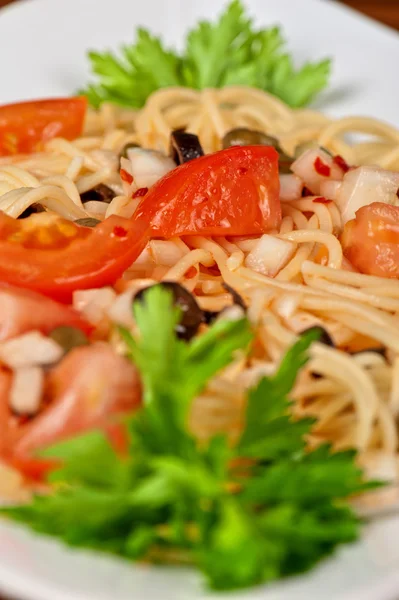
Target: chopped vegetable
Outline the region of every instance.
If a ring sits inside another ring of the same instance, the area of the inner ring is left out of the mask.
[[[89,217],[88,218],[84,218],[78,219],[74,221],[77,225],[84,227],[95,227],[102,222],[98,219],[97,219]]]
[[[354,541],[359,533],[359,521],[344,501],[350,495],[375,487],[374,483],[364,483],[351,451],[334,453],[326,444],[311,452],[305,451],[305,440],[313,422],[307,419],[294,421],[290,415],[288,397],[299,370],[305,365],[308,346],[319,336],[314,330],[303,336],[287,354],[275,376],[263,379],[249,394],[244,429],[236,446],[232,447],[222,434],[198,445],[186,426],[192,400],[204,387],[208,380],[231,361],[236,350],[245,351],[251,336],[247,320],[219,320],[202,335],[188,343],[178,340],[174,332],[180,316],[167,291],[158,285],[145,292],[144,302],[135,303],[135,318],[140,332],[135,339],[126,330],[123,334],[133,359],[139,367],[144,385],[144,405],[129,422],[129,453],[120,458],[100,432],[92,432],[49,448],[44,454],[46,459],[61,461],[50,479],[58,484],[50,495],[36,496],[30,504],[2,508],[0,512],[43,533],[55,536],[67,543],[115,553],[130,559],[167,560],[170,554],[197,565],[214,589],[241,588],[307,570],[341,543]]]
[[[75,309],[87,319],[87,321],[95,325],[101,323],[106,316],[108,310],[116,299],[117,295],[112,287],[103,287],[97,289],[79,290],[74,292],[73,297],[73,305]]]
[[[71,299],[73,291],[113,284],[141,253],[149,238],[148,228],[146,224],[136,223],[122,217],[112,216],[94,228],[82,227],[54,215],[42,213],[21,220],[17,220],[0,213],[0,281],[35,290],[58,300],[67,301]]]
[[[88,335],[93,328],[73,309],[32,291],[0,283],[0,341],[16,337],[33,330],[38,330],[45,334],[62,325],[67,325],[77,328]]]
[[[223,138],[222,143],[222,147],[225,149],[234,146],[261,145],[271,146],[279,153],[279,169],[280,173],[291,173],[291,165],[293,162],[293,158],[289,156],[283,151],[277,138],[256,130],[252,130],[244,127],[239,127],[229,131]]]
[[[141,396],[141,388],[136,369],[127,359],[116,354],[108,344],[100,342],[85,346],[76,347],[68,353],[58,365],[49,372],[46,384],[46,397],[48,402],[39,415],[33,420],[15,427],[8,419],[9,429],[2,441],[5,447],[3,451],[6,456],[19,459],[32,458],[32,452],[88,429],[108,426],[113,417],[131,412],[138,407]]]
[[[44,372],[39,366],[24,366],[16,369],[13,374],[9,400],[10,407],[13,413],[22,416],[34,416],[39,410],[44,387]]]
[[[303,188],[303,182],[298,176],[291,173],[292,174],[284,174],[280,175],[280,200],[283,202],[290,202],[298,199],[301,197]]]
[[[20,336],[4,342],[0,342],[0,361],[12,369],[37,365],[40,366],[51,365],[59,361],[63,354],[62,348],[55,340],[43,335],[42,333],[33,330]],[[84,336],[83,332],[79,329],[75,329],[80,335]]]
[[[285,42],[279,28],[256,29],[250,18],[246,16],[242,3],[238,0],[233,0],[216,23],[202,21],[187,35],[185,50],[180,56],[175,52],[165,49],[161,41],[144,29],[138,28],[135,44],[123,47],[121,58],[110,52],[89,52],[89,57],[95,80],[82,93],[86,94],[91,104],[97,108],[104,102],[111,102],[129,107],[140,108],[152,92],[165,87],[183,86],[201,89],[212,87],[218,88],[229,85],[245,85],[259,88],[274,94],[293,107],[300,107],[310,103],[327,85],[331,68],[330,60],[324,60],[318,63],[306,63],[304,67],[295,70],[291,56],[285,52]]]
[[[189,340],[193,338],[198,331],[199,327],[204,321],[204,313],[200,308],[194,296],[185,288],[177,282],[169,282],[165,281],[155,285],[171,292],[174,306],[178,307],[180,311],[180,318],[176,326],[176,334],[180,339]],[[149,288],[142,288],[134,297],[134,301],[143,300],[146,296]]]
[[[324,150],[320,148],[314,148],[306,151],[292,164],[291,168],[294,173],[303,180],[306,186],[314,195],[319,195],[322,183],[330,180],[342,180],[344,174],[341,168],[335,164],[332,157]]]
[[[377,202],[360,208],[357,212],[355,219],[348,222],[345,226],[341,241],[344,254],[356,269],[363,273],[380,277],[399,278],[399,207]]]
[[[222,147],[225,149],[234,146],[259,145],[271,146],[278,150],[278,142],[277,138],[268,135],[263,132],[249,129],[245,127],[237,127],[227,132],[224,136],[222,142]]]
[[[259,239],[254,247],[245,259],[246,266],[258,272],[268,276],[273,277],[285,266],[292,257],[296,248],[295,244],[287,240],[281,239],[274,236],[265,234]]]
[[[346,173],[343,180],[337,196],[337,204],[340,210],[344,224],[348,221],[355,218],[356,211],[364,206],[377,202],[395,205],[399,204],[397,193],[399,186],[399,173],[375,167],[366,166],[362,166]]]
[[[134,182],[138,188],[149,188],[170,171],[177,167],[173,159],[156,150],[143,149],[139,147],[134,147],[127,150],[128,159],[130,160],[130,172],[132,176],[132,181],[127,180],[128,184]]]
[[[270,229],[277,228],[281,221],[281,209],[279,197],[278,155],[275,149],[267,146],[236,146],[204,156],[178,167],[155,184],[140,203],[134,216],[136,220],[151,224],[153,235],[169,238],[174,236],[191,235],[245,235],[258,234]]]
[[[0,106],[0,156],[41,151],[44,143],[55,137],[63,137],[71,140],[76,138],[82,133],[87,104],[86,98],[81,97],[73,98],[45,100],[6,105]]]
[[[49,338],[56,342],[62,350],[64,354],[68,353],[74,348],[87,345],[89,343],[88,339],[82,331],[74,327],[68,326],[61,326],[52,330],[49,334]]]
[[[171,154],[172,158],[176,164],[182,164],[205,155],[197,135],[180,130],[174,130],[171,135]]]

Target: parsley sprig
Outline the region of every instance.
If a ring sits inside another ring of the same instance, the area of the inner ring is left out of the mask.
[[[257,29],[246,13],[240,0],[233,0],[215,23],[203,21],[188,33],[183,54],[165,48],[161,40],[141,27],[137,29],[135,43],[122,47],[120,56],[109,52],[88,52],[94,79],[82,92],[87,95],[91,104],[96,108],[103,102],[112,102],[126,107],[141,108],[151,93],[163,87],[182,86],[200,89],[211,87],[219,88],[229,85],[243,85],[256,87],[276,95],[292,107],[297,108],[309,104],[327,85],[331,69],[331,61],[309,62],[299,69],[294,68],[292,56],[285,50],[285,41],[279,27]]]
[[[264,379],[249,393],[244,429],[237,444],[233,448],[224,435],[213,436],[208,443],[199,443],[188,430],[187,423],[191,402],[211,378],[231,361],[236,352],[248,352],[252,333],[247,320],[218,321],[203,334],[189,343],[177,339],[174,330],[179,317],[168,291],[155,285],[134,308],[139,335],[133,337],[128,331],[121,331],[130,354],[140,370],[144,388],[143,407],[128,420],[129,450],[126,456],[117,455],[103,434],[96,431],[58,444],[45,451],[45,456],[61,459],[61,466],[50,476],[55,485],[52,494],[36,496],[30,504],[2,509],[3,514],[22,522],[39,532],[57,537],[69,544],[117,554],[127,558],[153,561],[177,559],[196,565],[204,574],[210,586],[220,590],[245,587],[307,570],[339,544],[356,540],[360,523],[345,501],[348,496],[375,487],[375,483],[365,483],[351,451],[335,453],[326,444],[309,453],[304,446],[313,422],[304,419],[295,421],[291,416],[289,395],[299,370],[306,364],[308,347],[317,339],[317,332],[309,331],[289,350],[275,375]]]

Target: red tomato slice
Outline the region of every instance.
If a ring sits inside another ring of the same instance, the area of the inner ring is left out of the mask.
[[[345,256],[362,273],[389,278],[399,278],[399,207],[389,205],[382,203],[374,203],[357,210],[355,219],[346,224],[341,240]]]
[[[18,221],[0,213],[0,281],[38,291],[53,298],[63,301],[70,301],[73,291],[80,289],[95,288],[114,283],[141,253],[150,237],[146,223],[132,221],[121,217],[112,216],[94,228],[82,227],[49,213],[39,213]]]
[[[97,427],[108,429],[110,420],[115,415],[127,413],[138,407],[141,395],[141,387],[136,369],[130,361],[116,354],[107,343],[98,342],[89,346],[80,347],[73,350],[49,374],[47,389],[49,404],[40,415],[12,432],[7,444],[9,453],[16,458],[22,458],[63,439],[70,437],[80,432]],[[119,434],[118,443],[123,444],[123,436]],[[115,430],[110,429],[110,434],[115,434]]]
[[[79,136],[82,132],[87,106],[87,99],[82,97],[36,101],[0,106],[0,155],[4,156],[19,153],[28,153],[41,150],[44,143],[55,137],[62,137],[72,140]]]
[[[281,209],[279,195],[278,153],[270,146],[236,146],[225,150],[201,157],[180,166],[166,175],[153,186],[141,202],[135,214],[135,218],[151,224],[153,234],[167,238],[185,235],[246,235],[257,234],[278,227],[281,221]]]
[[[37,293],[0,283],[0,341],[15,337],[32,330],[39,330],[45,334],[60,326],[70,326],[80,328],[85,334],[90,334],[93,328],[73,309]]]

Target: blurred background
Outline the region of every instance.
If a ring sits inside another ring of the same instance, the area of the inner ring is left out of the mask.
[[[399,30],[399,0],[341,0],[341,3],[345,4],[395,29]],[[1,7],[19,0],[0,0],[0,7]]]

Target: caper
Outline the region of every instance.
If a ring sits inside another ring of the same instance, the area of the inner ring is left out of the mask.
[[[154,285],[161,286],[171,292],[174,305],[180,308],[181,314],[180,320],[176,327],[175,331],[179,338],[188,341],[194,337],[200,326],[204,321],[204,314],[193,295],[185,288],[181,285],[175,282],[162,282]],[[139,291],[134,297],[133,301],[144,301],[146,292],[149,288],[147,287]]]
[[[128,142],[130,143],[125,144],[121,150],[119,154],[119,158],[129,158],[128,155],[128,150],[131,149],[136,148],[140,148],[140,145],[133,142]]]
[[[76,347],[83,346],[88,344],[88,340],[85,334],[79,329],[74,327],[68,326],[61,326],[56,328],[50,332],[49,337],[59,344],[64,350],[65,354],[71,350]]]
[[[241,145],[264,145],[274,147],[279,154],[279,173],[290,173],[293,160],[293,158],[287,155],[282,149],[277,138],[266,134],[263,132],[242,127],[233,129],[224,136],[222,143],[224,149],[234,146]]]
[[[87,218],[83,218],[75,220],[74,222],[79,225],[81,226],[88,227],[94,227],[102,221],[99,220],[94,218],[88,217]]]
[[[234,146],[253,145],[265,145],[275,147],[277,150],[279,146],[277,139],[262,132],[241,127],[230,130],[223,138],[222,143],[224,149]]]

